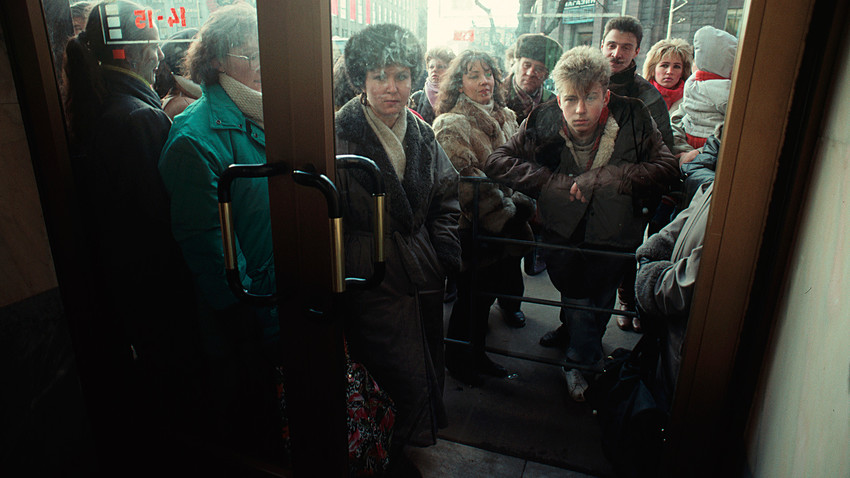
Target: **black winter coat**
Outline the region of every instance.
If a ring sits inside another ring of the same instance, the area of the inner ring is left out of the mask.
[[[641,100],[649,110],[664,141],[668,148],[672,150],[674,141],[669,113],[665,102],[659,91],[650,83],[636,73],[636,65],[633,61],[630,67],[610,77],[609,90],[617,95]]]
[[[103,74],[108,93],[92,132],[82,145],[86,154],[75,159],[73,166],[87,238],[91,247],[94,270],[100,280],[101,293],[112,310],[111,324],[102,324],[103,328],[121,327],[121,342],[127,352],[131,343],[141,365],[162,388],[168,402],[183,400],[182,406],[196,410],[201,397],[189,398],[203,391],[194,381],[203,376],[198,370],[201,356],[192,279],[179,247],[171,234],[168,197],[157,168],[160,153],[172,123],[160,106],[160,99],[152,88],[137,77],[124,72],[104,69]],[[182,413],[192,412],[184,407]]]
[[[433,124],[436,114],[424,90],[419,90],[412,94],[409,103],[409,107],[421,115],[424,120],[429,124]]]

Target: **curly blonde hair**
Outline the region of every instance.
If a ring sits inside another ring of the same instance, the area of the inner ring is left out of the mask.
[[[694,51],[692,46],[686,40],[678,38],[673,38],[669,39],[663,39],[654,44],[647,54],[643,67],[643,77],[647,80],[654,78],[654,71],[657,64],[661,62],[664,57],[670,55],[678,55],[682,62],[682,80],[686,80],[691,74],[694,61],[693,55]]]

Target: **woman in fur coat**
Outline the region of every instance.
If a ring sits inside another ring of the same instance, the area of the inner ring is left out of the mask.
[[[441,83],[434,129],[437,138],[461,176],[487,177],[480,168],[490,153],[510,139],[517,130],[516,114],[506,107],[499,87],[501,75],[494,60],[487,53],[466,50],[453,60]],[[505,368],[491,361],[484,352],[484,338],[492,299],[478,297],[473,290],[473,274],[476,290],[522,296],[524,291],[520,265],[522,251],[489,244],[481,244],[477,271],[472,266],[469,255],[472,248],[471,222],[473,211],[474,185],[463,181],[458,188],[462,212],[461,241],[464,253],[464,263],[458,279],[458,298],[451,315],[447,337],[472,342],[472,348],[464,350],[455,344],[447,347],[446,361],[448,370],[460,380],[474,383],[480,381],[478,373],[500,377],[508,375]],[[485,234],[514,236],[530,240],[532,236],[527,222],[534,209],[533,201],[523,194],[490,182],[480,183],[478,211],[479,230]],[[521,328],[526,323],[518,301],[499,301],[509,325]]]
[[[389,473],[409,465],[400,449],[405,444],[427,446],[436,443],[437,429],[447,425],[442,393],[444,376],[443,345],[443,285],[447,273],[460,267],[460,243],[458,237],[457,173],[436,140],[432,128],[406,108],[412,81],[421,67],[422,50],[412,32],[395,25],[382,24],[368,27],[351,37],[346,45],[344,55],[349,78],[361,94],[346,103],[336,114],[336,154],[358,154],[372,159],[380,168],[387,194],[387,217],[385,243],[386,276],[376,288],[350,294],[346,322],[346,334],[352,359],[364,364],[378,383],[391,396],[397,408]],[[346,170],[336,175],[343,197],[347,275],[366,277],[372,273],[372,205],[367,186],[371,183],[363,172]]]

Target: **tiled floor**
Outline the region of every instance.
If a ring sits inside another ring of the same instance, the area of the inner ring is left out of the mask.
[[[511,456],[503,455],[472,447],[444,440],[439,440],[436,446],[425,448],[416,448],[410,449],[408,455],[420,470],[424,478],[484,477],[499,478],[594,478],[590,475],[532,462]]]

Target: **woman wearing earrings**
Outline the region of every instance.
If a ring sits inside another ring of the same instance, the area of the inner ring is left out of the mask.
[[[437,429],[447,425],[442,396],[444,374],[443,349],[443,285],[447,272],[458,269],[460,261],[460,245],[457,234],[459,210],[457,200],[457,173],[434,137],[431,127],[406,108],[412,81],[421,67],[422,51],[418,41],[410,31],[396,25],[381,24],[367,27],[351,37],[345,47],[344,55],[350,82],[361,94],[346,103],[336,114],[336,154],[358,154],[372,159],[380,169],[387,193],[386,274],[382,283],[373,289],[352,294],[346,326],[346,335],[353,360],[363,363],[396,403],[397,413],[389,471],[406,477],[404,467],[409,465],[401,451],[405,444],[424,446],[435,444]],[[369,180],[352,171],[337,173],[338,186],[344,193],[347,274],[364,277],[371,275],[372,223],[371,201],[363,185]]]

